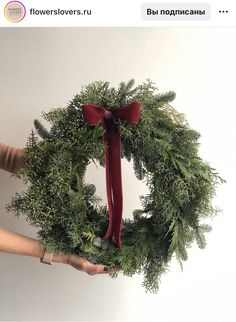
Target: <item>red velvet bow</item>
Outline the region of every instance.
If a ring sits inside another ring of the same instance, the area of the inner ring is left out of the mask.
[[[106,129],[103,137],[105,146],[105,158],[106,180],[106,184],[109,218],[109,223],[107,231],[103,239],[106,240],[110,238],[114,233],[115,242],[117,248],[121,249],[121,228],[123,204],[121,169],[121,143],[119,131],[113,119],[116,119],[130,123],[136,124],[139,122],[140,114],[140,103],[136,101],[130,104],[111,111],[107,110],[102,106],[93,104],[88,104],[82,105],[83,116],[86,123],[91,126],[95,125],[101,122],[102,126]]]

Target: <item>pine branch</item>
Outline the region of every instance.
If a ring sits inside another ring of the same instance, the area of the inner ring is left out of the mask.
[[[39,136],[43,139],[47,139],[51,138],[51,135],[42,123],[37,119],[34,120],[34,125],[37,132]]]

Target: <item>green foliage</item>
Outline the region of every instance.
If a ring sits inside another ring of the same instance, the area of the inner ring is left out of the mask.
[[[211,203],[216,191],[216,186],[224,181],[211,166],[202,160],[198,154],[199,133],[190,128],[183,114],[178,113],[169,103],[175,98],[175,93],[169,92],[161,94],[150,80],[136,87],[133,80],[126,83],[121,83],[117,90],[110,86],[108,82],[95,82],[84,87],[80,93],[73,98],[66,108],[57,108],[43,114],[43,118],[51,124],[49,132],[38,119],[34,123],[37,132],[42,140],[37,139],[33,131],[27,142],[26,167],[15,175],[27,183],[27,190],[21,194],[17,194],[8,205],[8,210],[13,211],[18,215],[25,215],[27,220],[38,229],[38,235],[43,243],[59,252],[68,252],[78,254],[93,262],[119,268],[128,276],[142,272],[144,276],[143,284],[147,291],[157,292],[161,276],[168,268],[169,261],[175,255],[180,264],[188,258],[187,250],[195,240],[200,248],[204,248],[206,244],[205,234],[211,227],[199,221],[218,212]],[[122,251],[116,250],[113,240],[104,241],[103,239],[108,223],[108,209],[100,205],[95,186],[84,181],[87,164],[97,161],[103,165],[104,148],[103,143],[103,128],[99,125],[88,127],[84,121],[80,104],[90,103],[99,104],[111,110],[136,100],[140,101],[142,109],[140,122],[137,126],[115,120],[122,138],[122,156],[133,163],[134,171],[137,178],[147,183],[150,192],[145,196],[140,196],[143,209],[134,210],[133,219],[124,219],[122,229]]]
[[[45,127],[39,120],[35,119],[34,121],[34,125],[37,132],[39,136],[43,139],[47,139],[51,137],[50,133],[49,133]]]

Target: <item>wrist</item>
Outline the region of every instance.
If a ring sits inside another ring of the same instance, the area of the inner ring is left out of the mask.
[[[69,256],[71,255],[67,254],[61,253],[56,253],[54,254],[53,255],[52,262],[57,263],[69,264]]]

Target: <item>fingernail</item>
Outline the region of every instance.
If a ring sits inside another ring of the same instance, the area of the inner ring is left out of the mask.
[[[103,270],[105,272],[107,272],[109,269],[106,265]]]

